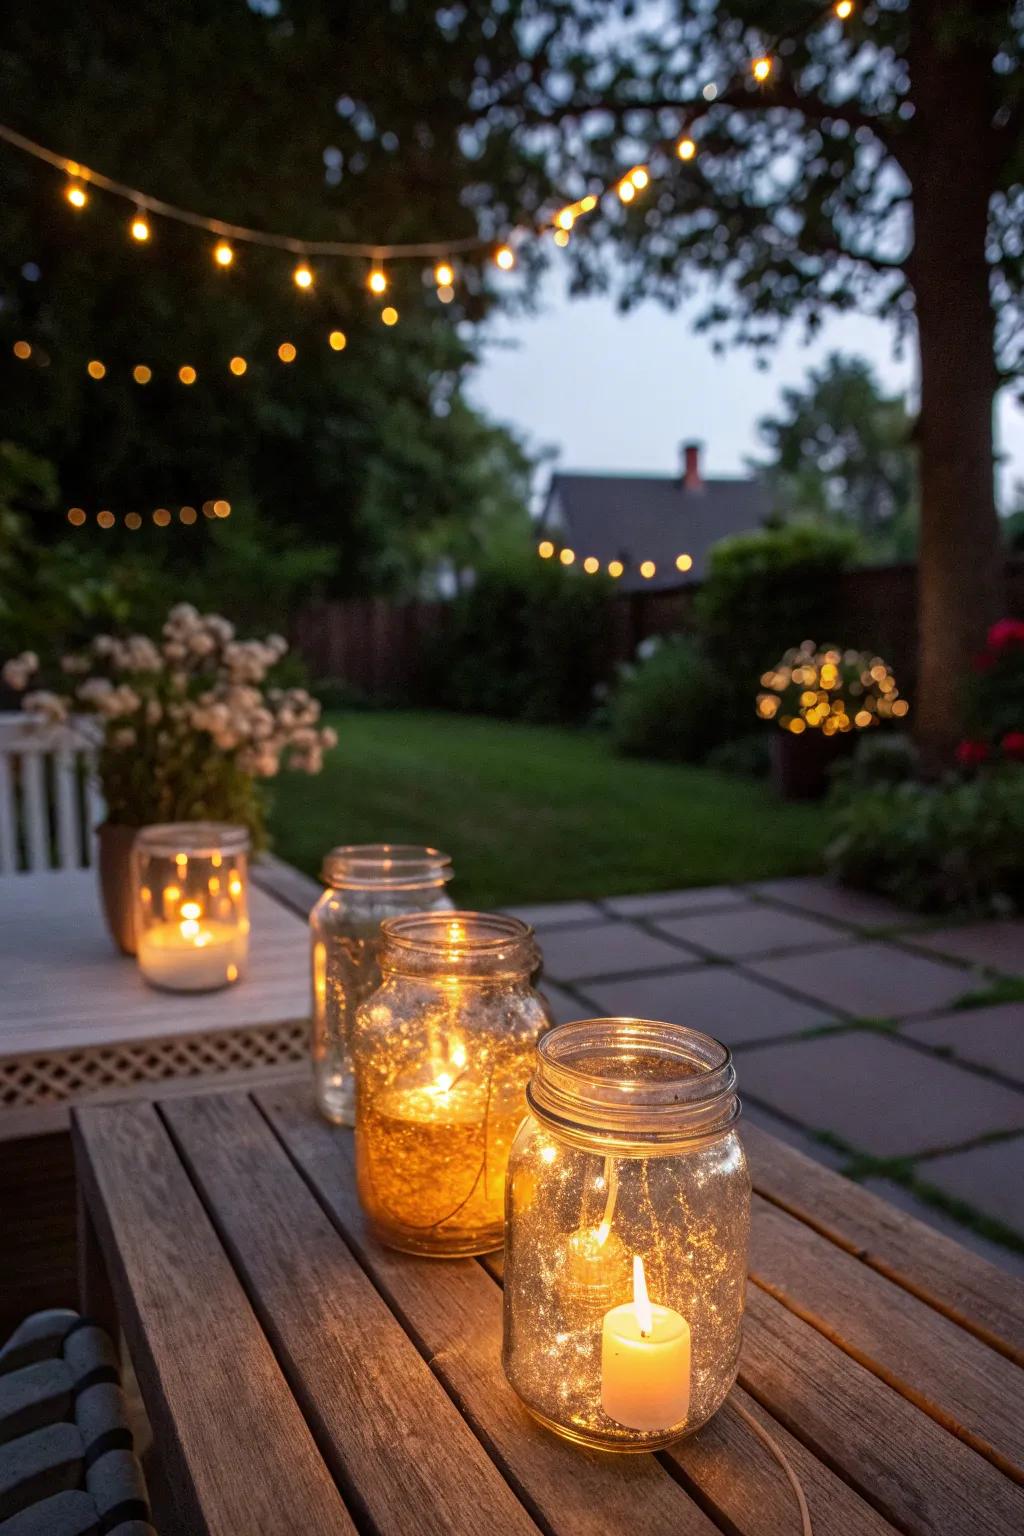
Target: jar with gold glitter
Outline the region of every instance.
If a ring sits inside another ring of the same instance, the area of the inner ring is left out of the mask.
[[[541,1422],[571,1440],[612,1451],[654,1450],[696,1430],[720,1407],[736,1377],[744,1301],[750,1212],[750,1179],[735,1125],[740,1111],[729,1050],[708,1036],[668,1023],[614,1017],[556,1026],[541,1039],[528,1095],[530,1113],[517,1133],[509,1162],[504,1277],[504,1369],[525,1407]]]
[[[376,1236],[391,1247],[423,1255],[450,1256],[482,1253],[501,1247],[506,1166],[512,1141],[526,1111],[525,1087],[533,1069],[536,1040],[551,1023],[545,1004],[530,982],[540,958],[529,926],[511,917],[463,912],[397,916],[382,923],[381,986],[357,1011],[353,1035],[356,1088],[355,1140],[358,1193]]]

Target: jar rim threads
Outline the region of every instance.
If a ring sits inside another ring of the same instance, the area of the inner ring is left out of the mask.
[[[730,1049],[712,1037],[679,1024],[621,1016],[573,1021],[557,1025],[538,1042],[536,1070],[526,1092],[533,1114],[569,1139],[610,1145],[616,1142],[660,1143],[705,1142],[725,1134],[740,1116],[740,1102],[735,1092],[736,1074]]]
[[[173,858],[180,849],[191,857],[207,857],[213,854],[232,854],[250,851],[251,841],[249,830],[243,825],[206,821],[183,821],[151,824],[140,829],[135,840],[135,846],[140,853]]]
[[[447,854],[433,847],[407,844],[370,843],[364,844],[340,845],[328,851],[323,860],[322,877],[327,884],[335,888],[352,888],[395,889],[443,885],[452,878],[451,858]]]
[[[449,912],[410,913],[387,919],[382,924],[381,972],[411,975],[435,974],[440,957],[452,978],[489,980],[533,974],[540,961],[533,929],[519,918],[498,914],[454,910]]]

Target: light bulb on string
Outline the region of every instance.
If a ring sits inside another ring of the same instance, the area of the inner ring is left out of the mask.
[[[434,273],[435,282],[438,288],[449,288],[453,286],[455,274],[451,265],[447,262],[442,261],[435,266]]]
[[[378,264],[371,268],[367,281],[367,285],[370,292],[378,297],[386,292],[388,285],[388,279],[382,267]]]
[[[648,186],[650,178],[647,169],[641,165],[633,169],[629,174],[629,179],[635,189],[639,191],[643,190]]]
[[[391,327],[397,324],[399,317],[398,310],[392,306],[386,306],[381,312],[381,320],[386,326]]]
[[[553,238],[556,245],[563,248],[569,244],[570,238],[569,231],[561,228],[554,231]]]
[[[313,285],[313,274],[307,263],[303,261],[294,269],[293,276],[293,280],[297,287],[303,290],[309,290]]]
[[[133,239],[138,242],[145,243],[150,237],[150,227],[144,213],[139,209],[130,223],[130,232]]]
[[[71,179],[65,189],[64,195],[67,202],[77,210],[83,209],[88,202],[88,194],[82,182],[76,179]]]
[[[566,232],[571,230],[575,222],[576,215],[574,209],[570,207],[566,207],[559,212],[556,217],[555,222],[559,229]]]
[[[633,201],[636,195],[636,189],[634,184],[630,178],[624,178],[618,185],[616,190],[621,201],[627,204]]]
[[[511,247],[506,243],[497,248],[494,255],[495,264],[503,271],[510,271],[515,267],[516,261],[515,255]]]
[[[773,71],[773,61],[767,54],[754,60],[751,66],[754,79],[760,83],[767,81]]]
[[[347,338],[344,332],[336,329],[331,331],[329,335],[329,344],[332,349],[336,351],[340,351],[344,350],[347,344]]]
[[[597,207],[598,199],[595,194],[589,194],[580,201],[579,208],[581,213],[585,214],[590,212]]]
[[[692,137],[684,136],[677,142],[677,154],[680,159],[684,161],[692,160],[696,154],[697,147],[695,142]]]
[[[837,0],[834,8],[834,12],[838,19],[845,21],[852,15],[854,8],[853,0]]]
[[[215,245],[213,255],[215,263],[222,268],[228,268],[234,261],[234,250],[227,240],[221,240]]]

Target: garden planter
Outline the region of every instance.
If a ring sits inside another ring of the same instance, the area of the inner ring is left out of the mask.
[[[98,874],[103,912],[113,942],[122,953],[130,956],[136,953],[134,928],[130,858],[137,831],[137,827],[105,823],[98,828]]]
[[[786,800],[820,799],[828,789],[830,769],[838,760],[851,754],[855,739],[853,731],[824,737],[819,730],[807,731],[800,735],[794,735],[788,731],[778,730],[772,739],[772,772],[775,789]]]

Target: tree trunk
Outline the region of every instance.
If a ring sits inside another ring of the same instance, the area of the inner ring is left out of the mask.
[[[916,733],[928,764],[941,766],[963,732],[965,694],[972,656],[981,648],[987,626],[999,615],[1003,602],[1001,543],[994,498],[993,411],[996,386],[994,327],[985,245],[992,174],[990,162],[992,135],[990,51],[951,26],[959,0],[913,0],[910,63],[915,114],[907,159],[912,185],[915,248],[907,270],[916,298],[920,364],[920,527]]]

